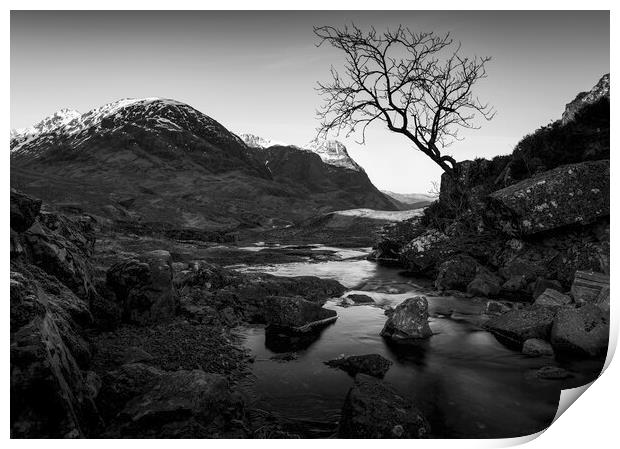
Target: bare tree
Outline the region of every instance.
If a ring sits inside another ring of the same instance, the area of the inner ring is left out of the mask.
[[[384,122],[389,130],[403,135],[413,142],[418,149],[429,157],[451,176],[455,176],[456,162],[453,157],[443,153],[447,146],[459,139],[458,132],[460,128],[478,129],[475,121],[478,115],[489,121],[495,113],[490,106],[479,101],[472,90],[477,81],[486,77],[485,65],[491,57],[465,57],[460,55],[461,45],[454,43],[449,34],[416,33],[404,27],[379,33],[373,28],[366,32],[354,25],[340,29],[330,26],[315,27],[314,32],[320,39],[317,47],[326,42],[346,53],[343,75],[331,66],[331,82],[319,83],[318,90],[324,99],[324,105],[317,113],[321,121],[317,137],[325,137],[330,131],[343,132],[348,136],[361,129],[361,143],[365,142],[365,129],[375,121]]]

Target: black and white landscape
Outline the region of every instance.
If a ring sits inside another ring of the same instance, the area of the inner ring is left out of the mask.
[[[238,127],[229,115],[225,122],[211,111],[174,98],[121,98],[80,112],[69,108],[90,92],[67,93],[67,107],[31,125],[10,131],[10,289],[11,437],[16,438],[509,438],[540,432],[552,423],[562,389],[585,385],[600,375],[607,352],[610,315],[610,126],[609,50],[602,50],[607,69],[593,75],[586,91],[575,90],[556,105],[552,122],[540,122],[514,138],[509,149],[466,159],[458,154],[471,132],[484,138],[487,121],[504,112],[491,98],[478,100],[478,88],[492,75],[492,61],[439,30],[410,28],[406,16],[378,14],[376,27],[353,25],[337,14],[303,19],[302,11],[288,16],[306,25],[297,27],[324,76],[303,89],[316,88],[316,128],[288,143]],[[385,159],[379,150],[373,163],[363,164],[349,144],[351,134],[363,142],[367,126],[377,151],[384,143],[377,135],[403,145],[421,161],[400,180],[401,160],[392,159],[394,177],[379,170]],[[262,124],[261,104],[205,82],[209,95],[223,95],[236,108],[252,109]],[[14,55],[21,47],[19,28],[43,19],[39,12],[13,13]],[[266,120],[295,122],[294,107]],[[327,46],[341,67],[320,64]],[[83,18],[107,23],[111,16],[93,12]],[[436,173],[435,186],[418,187],[429,173]],[[261,79],[260,68],[249,67],[246,80]],[[536,88],[542,96],[551,83],[547,74]],[[528,95],[506,84],[509,98]],[[238,16],[260,24],[260,12]],[[158,15],[167,18],[183,27],[170,11]],[[60,11],[45,18],[52,22],[63,17]],[[609,26],[608,15],[602,15],[601,27]],[[287,36],[274,36],[285,47]],[[131,74],[118,73],[118,84]],[[267,77],[278,77],[279,65]]]

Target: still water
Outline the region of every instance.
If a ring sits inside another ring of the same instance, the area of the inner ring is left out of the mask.
[[[503,346],[489,333],[481,329],[485,302],[477,299],[432,296],[422,283],[400,274],[398,269],[379,267],[372,262],[346,257],[351,254],[343,252],[343,259],[316,263],[299,263],[246,267],[246,271],[259,271],[286,276],[312,275],[337,280],[351,290],[345,294],[360,293],[373,297],[375,305],[340,306],[340,299],[329,300],[325,306],[338,312],[338,321],[311,338],[301,341],[281,341],[277,336],[267,335],[263,327],[253,327],[245,330],[246,345],[254,356],[253,379],[250,387],[255,406],[286,418],[308,423],[305,436],[326,436],[318,430],[336,426],[344,399],[354,379],[343,371],[326,366],[323,362],[344,355],[379,354],[394,362],[384,380],[392,385],[405,397],[410,398],[429,420],[434,438],[493,438],[522,436],[540,431],[551,423],[556,412],[561,388],[571,388],[592,381],[601,370],[602,362],[572,361],[557,361],[552,358],[531,358]],[[430,326],[435,335],[413,346],[401,347],[388,344],[379,334],[386,320],[384,309],[388,306],[394,307],[405,299],[425,293],[429,301]],[[537,369],[549,365],[562,366],[574,375],[564,381],[539,379],[533,374]],[[296,359],[285,361],[271,359],[276,354],[295,352]]]

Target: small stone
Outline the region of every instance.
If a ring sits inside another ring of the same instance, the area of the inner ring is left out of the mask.
[[[373,298],[367,295],[361,294],[351,294],[346,297],[346,298],[356,304],[370,304],[374,303],[374,302]]]
[[[550,380],[558,380],[565,379],[571,377],[571,374],[566,370],[562,368],[554,366],[545,366],[536,371],[536,375],[538,378]]]
[[[551,344],[544,340],[540,339],[533,338],[525,341],[522,350],[523,354],[533,357],[546,356],[553,356],[554,354]]]

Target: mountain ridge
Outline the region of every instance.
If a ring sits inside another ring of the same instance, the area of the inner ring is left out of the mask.
[[[11,139],[11,184],[51,203],[78,203],[90,212],[115,222],[128,221],[145,224],[166,223],[174,226],[216,230],[243,227],[271,226],[275,223],[290,223],[333,210],[363,207],[393,210],[398,207],[374,187],[365,173],[323,163],[321,157],[313,152],[292,150],[288,147],[259,152],[251,150],[241,138],[210,117],[188,105],[174,100],[154,98],[123,99],[58,122],[56,126],[45,127],[25,140]],[[278,174],[270,169],[278,166]]]

